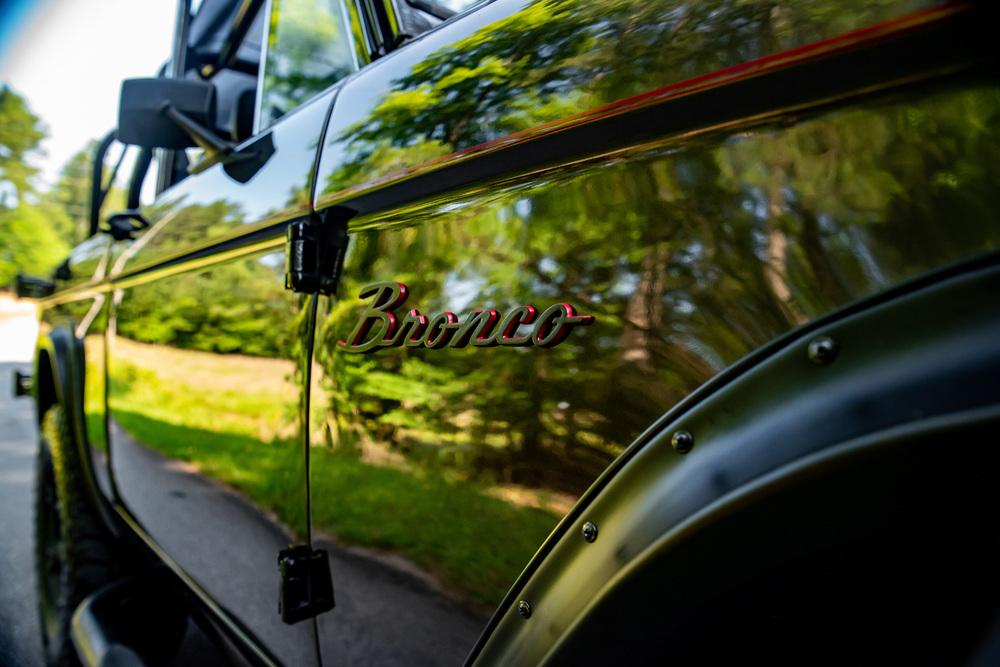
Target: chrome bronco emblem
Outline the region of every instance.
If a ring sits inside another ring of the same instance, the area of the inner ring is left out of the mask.
[[[340,340],[338,344],[345,351],[359,353],[371,352],[380,347],[423,347],[435,349],[446,347],[463,348],[470,344],[480,347],[509,346],[522,346],[553,347],[566,339],[574,327],[591,325],[595,318],[590,315],[578,315],[572,305],[565,303],[553,304],[540,313],[531,305],[518,306],[503,315],[494,309],[473,311],[463,322],[452,312],[447,311],[428,317],[414,307],[399,319],[396,314],[408,297],[409,291],[405,284],[395,282],[376,282],[363,287],[358,298],[371,300],[346,340]],[[518,329],[523,325],[534,325],[529,335],[518,335]]]

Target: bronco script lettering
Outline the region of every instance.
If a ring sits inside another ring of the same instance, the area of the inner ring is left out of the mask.
[[[505,314],[493,309],[472,311],[463,321],[450,310],[428,317],[414,307],[399,318],[398,314],[410,293],[405,284],[389,281],[367,284],[359,293],[360,299],[370,299],[370,305],[363,311],[347,340],[339,340],[339,346],[348,352],[367,353],[383,347],[463,348],[470,344],[480,347],[509,346],[522,346],[553,347],[566,339],[574,327],[590,325],[594,320],[594,316],[577,314],[573,306],[567,303],[553,304],[540,313],[531,305],[517,306]],[[532,325],[531,334],[518,334],[519,327]]]

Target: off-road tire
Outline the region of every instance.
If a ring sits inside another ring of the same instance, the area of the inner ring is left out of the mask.
[[[55,404],[46,411],[42,423],[36,467],[35,510],[35,555],[38,602],[43,651],[46,663],[51,666],[66,667],[78,664],[70,635],[70,620],[75,609],[85,597],[110,581],[113,575],[113,560],[110,540],[93,507],[88,503],[84,488],[83,471],[69,420],[61,406]]]

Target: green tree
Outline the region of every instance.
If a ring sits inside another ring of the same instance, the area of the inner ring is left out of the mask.
[[[40,143],[47,135],[39,118],[32,113],[23,97],[19,95],[7,86],[3,86],[0,90],[0,181],[6,188],[12,188],[16,195],[17,203],[23,203],[24,195],[33,191],[31,181],[38,169],[28,162],[28,158],[37,151]],[[0,190],[0,207],[7,208],[7,192]]]
[[[56,232],[52,220],[62,218],[65,222],[65,214],[60,208],[46,204],[37,205],[21,204],[13,208],[0,209],[0,286],[10,285],[17,273],[24,273],[34,275],[48,275],[52,270],[67,254],[68,246]]]
[[[64,209],[70,224],[66,229],[57,230],[68,242],[73,243],[83,239],[89,231],[90,197],[92,163],[96,145],[96,141],[91,141],[87,147],[74,154],[61,169],[59,178],[50,193],[50,198]]]
[[[18,272],[46,276],[65,256],[69,247],[65,234],[73,225],[62,208],[49,202],[34,202],[35,188],[33,181],[38,169],[28,161],[39,149],[39,145],[46,135],[44,127],[39,118],[33,114],[23,98],[5,85],[0,90],[0,286],[8,286]]]
[[[427,56],[393,82],[393,86],[362,120],[344,129],[334,140],[341,143],[348,159],[327,177],[326,192],[336,192],[456,151],[671,84],[893,17],[923,5],[919,0],[846,0],[832,9],[828,0],[804,0],[789,8],[775,2],[739,0],[707,0],[692,3],[681,0],[632,1],[538,0],[519,11]]]

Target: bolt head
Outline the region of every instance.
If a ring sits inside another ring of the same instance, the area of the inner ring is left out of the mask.
[[[686,454],[693,448],[694,442],[693,436],[687,431],[680,430],[674,433],[671,438],[671,445],[675,451],[682,454]]]
[[[592,522],[588,521],[583,524],[582,533],[585,540],[589,543],[593,543],[597,539],[598,531],[597,525]]]
[[[532,612],[531,606],[526,600],[522,600],[518,602],[517,608],[518,612],[522,617],[526,619],[530,617]]]
[[[838,351],[837,343],[830,336],[822,336],[810,341],[808,348],[808,358],[814,363],[818,365],[825,365],[830,363],[836,358]]]

